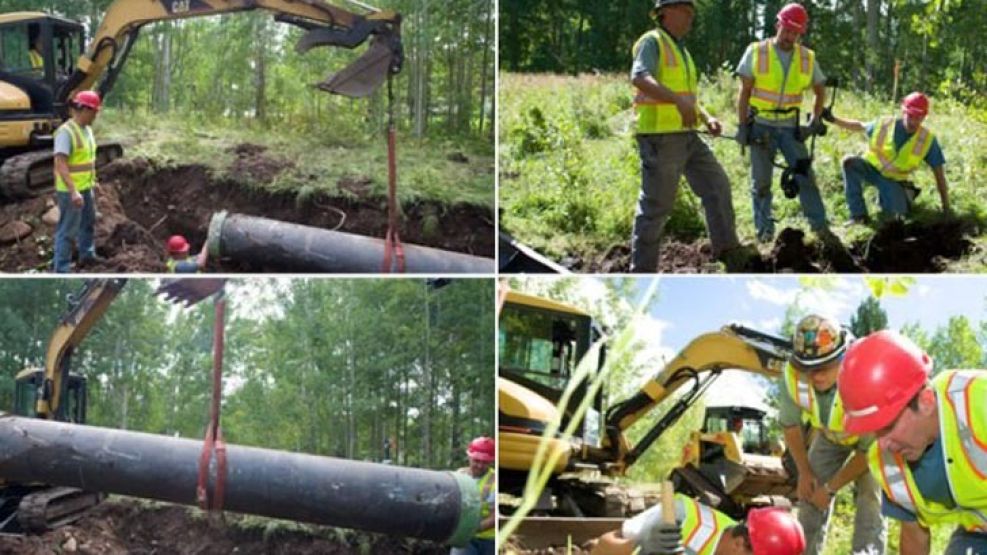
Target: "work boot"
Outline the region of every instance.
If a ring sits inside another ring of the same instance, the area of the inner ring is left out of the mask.
[[[825,245],[838,245],[842,246],[840,239],[836,236],[828,226],[822,227],[813,230],[819,240]]]
[[[98,255],[94,255],[80,258],[77,264],[77,269],[82,269],[96,266],[100,264],[105,263],[107,259]]]
[[[748,270],[751,259],[758,254],[756,247],[745,245],[738,245],[722,252],[717,256],[717,260],[723,263],[727,272],[734,273],[744,272]]]

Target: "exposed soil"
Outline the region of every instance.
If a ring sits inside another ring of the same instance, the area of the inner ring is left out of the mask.
[[[446,555],[450,548],[428,542],[370,534],[351,533],[337,534],[334,529],[319,527],[293,527],[259,524],[243,525],[243,517],[228,512],[223,519],[210,518],[195,510],[175,505],[139,503],[125,498],[114,498],[93,509],[87,516],[73,524],[38,536],[0,536],[0,555],[43,555],[67,553],[78,553],[83,555],[154,554],[269,554],[286,555],[374,553],[383,554]]]
[[[950,261],[958,260],[971,253],[973,243],[970,238],[980,234],[979,226],[974,219],[954,218],[927,222],[917,221],[890,221],[881,226],[871,238],[848,245],[810,240],[803,231],[787,227],[779,233],[769,251],[751,255],[744,265],[735,271],[743,273],[849,273],[871,272],[892,273],[935,273],[944,271]],[[713,259],[708,242],[702,240],[691,243],[669,240],[662,243],[658,270],[663,273],[712,273],[722,271],[722,266]],[[564,265],[578,272],[616,273],[630,271],[630,250],[626,245],[613,246],[598,260],[572,259],[563,261]]]
[[[117,160],[100,171],[101,188],[97,193],[96,245],[98,254],[107,261],[84,269],[88,272],[164,272],[166,259],[163,246],[170,235],[181,234],[189,240],[195,253],[204,245],[213,213],[226,211],[380,238],[385,236],[387,225],[386,199],[369,195],[372,179],[365,176],[346,177],[337,184],[351,195],[334,197],[315,195],[304,197],[291,193],[270,193],[261,188],[244,186],[240,182],[267,183],[292,166],[292,161],[266,156],[264,147],[244,143],[233,148],[236,158],[230,168],[231,178],[217,179],[205,166],[158,167],[153,161],[140,158]],[[452,206],[423,202],[404,205],[399,232],[403,242],[488,257],[495,256],[493,217],[488,209],[466,204]],[[49,214],[47,223],[41,218],[55,206],[53,194],[37,198],[0,205],[0,272],[48,271],[52,257],[55,221]],[[279,268],[253,268],[243,262],[210,260],[209,271],[234,272],[278,272]]]

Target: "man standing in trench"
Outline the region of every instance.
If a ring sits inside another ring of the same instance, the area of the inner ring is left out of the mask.
[[[680,179],[684,173],[691,188],[701,199],[714,256],[724,261],[730,270],[742,264],[743,253],[736,234],[730,184],[725,172],[707,145],[698,137],[695,128],[700,119],[712,135],[720,135],[722,125],[699,105],[697,99],[697,72],[691,56],[681,41],[691,28],[695,10],[693,0],[657,0],[655,6],[659,27],[643,35],[634,45],[632,79],[636,92],[634,103],[637,115],[637,139],[641,161],[642,182],[633,228],[631,272],[647,273],[657,272],[660,238],[674,205]]]

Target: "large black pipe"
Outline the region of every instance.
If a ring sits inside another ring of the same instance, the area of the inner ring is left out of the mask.
[[[240,214],[229,214],[225,211],[214,214],[210,223],[208,238],[209,255],[214,258],[225,257],[257,265],[286,271],[348,273],[377,273],[381,271],[385,244],[383,240],[354,234],[339,232]],[[485,258],[409,244],[404,244],[407,273],[428,274],[491,274],[495,272],[494,259]]]
[[[437,541],[457,545],[466,544],[480,523],[480,498],[475,482],[466,475],[247,447],[228,445],[224,507],[230,511]],[[203,444],[199,441],[13,416],[0,416],[0,480],[23,483],[38,482],[196,506],[198,458]]]

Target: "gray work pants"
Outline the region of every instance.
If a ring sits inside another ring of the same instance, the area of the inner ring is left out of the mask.
[[[855,508],[852,552],[874,553],[883,554],[885,550],[886,528],[881,512],[881,491],[879,485],[870,472],[866,472],[853,483]],[[830,480],[843,466],[855,451],[854,447],[837,445],[818,432],[808,451],[810,465],[820,485]],[[833,508],[834,499],[830,504],[826,511],[821,511],[814,505],[806,501],[798,501],[799,519],[805,533],[807,547],[804,555],[817,555],[822,553],[826,537],[829,518]]]
[[[694,192],[701,200],[705,214],[706,225],[714,256],[739,245],[735,227],[735,218],[729,181],[725,172],[709,148],[694,131],[654,135],[641,135],[637,137],[641,162],[642,183],[634,223],[632,243],[631,271],[649,273],[657,271],[659,254],[658,245],[665,225],[673,208],[680,180],[683,174]]]
[[[987,555],[987,534],[982,533],[968,532],[959,527],[954,532],[951,537],[944,555]]]

